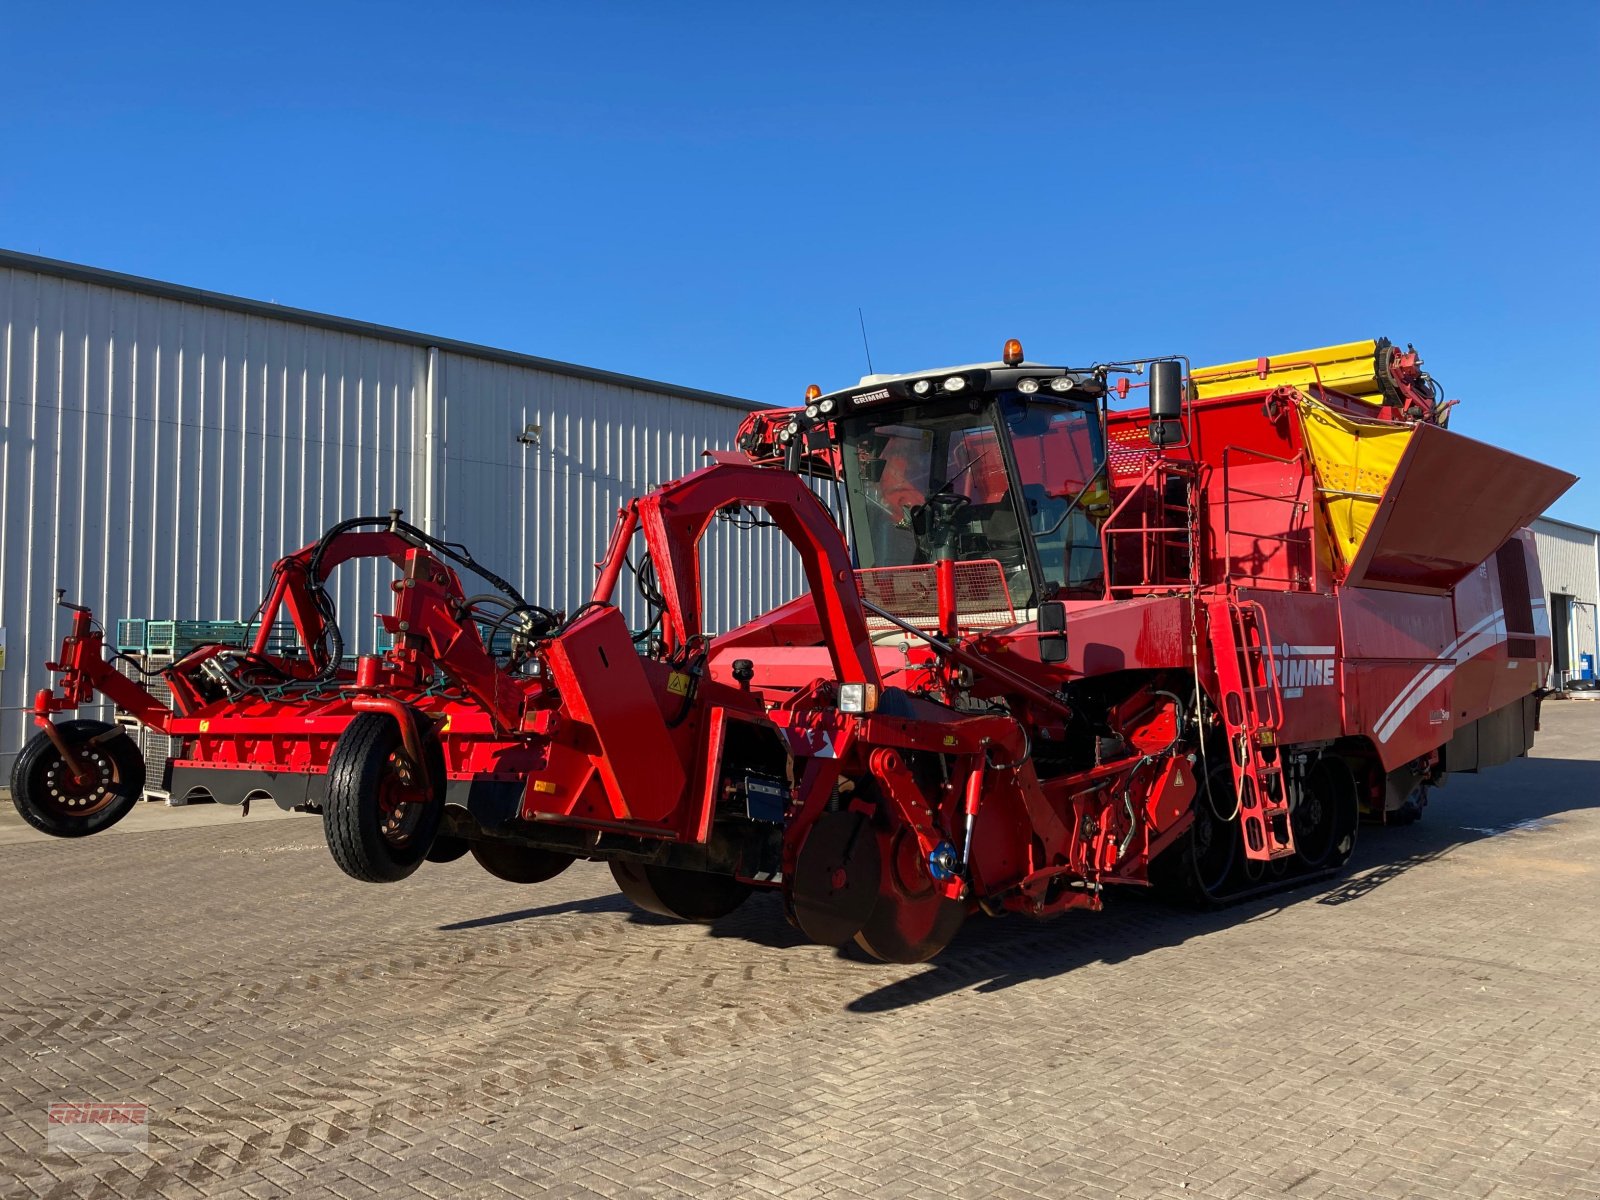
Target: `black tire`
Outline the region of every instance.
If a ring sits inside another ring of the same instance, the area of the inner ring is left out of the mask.
[[[426,778],[408,783],[399,775],[396,758],[402,747],[401,729],[393,718],[383,713],[361,713],[349,724],[336,745],[329,764],[324,810],[325,837],[335,862],[347,875],[364,882],[394,882],[409,876],[425,859],[435,840],[443,813],[445,769],[442,747],[426,721],[418,720]]]
[[[1332,846],[1323,866],[1332,869],[1344,868],[1353,854],[1361,821],[1359,791],[1354,774],[1347,763],[1340,763],[1344,767],[1343,776],[1348,778],[1349,786],[1335,810],[1334,828]]]
[[[470,849],[474,858],[488,873],[503,881],[520,884],[531,884],[544,882],[558,875],[575,861],[573,856],[559,852],[507,842],[481,840],[470,842]]]
[[[137,746],[121,731],[90,746],[89,741],[116,730],[114,725],[92,720],[72,720],[57,725],[63,737],[93,773],[83,784],[72,779],[57,748],[44,730],[31,737],[15,761],[10,780],[13,805],[30,825],[48,835],[64,838],[87,836],[110,828],[132,811],[143,793],[145,762]]]
[[[1358,806],[1356,783],[1348,766],[1342,759],[1332,755],[1323,755],[1312,764],[1301,782],[1290,816],[1297,856],[1304,867],[1314,870],[1341,862],[1336,852]],[[1348,847],[1342,857],[1348,858]]]

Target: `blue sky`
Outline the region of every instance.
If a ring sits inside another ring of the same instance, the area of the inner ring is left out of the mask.
[[[1600,3],[910,5],[395,4],[140,6],[10,5],[0,27],[0,246],[790,404],[810,382],[839,387],[864,371],[856,307],[863,309],[880,371],[995,357],[1005,337],[1021,336],[1032,358],[1074,363],[1179,350],[1203,363],[1381,335],[1416,343],[1459,407],[1452,427],[1587,476],[1554,513],[1600,526]]]

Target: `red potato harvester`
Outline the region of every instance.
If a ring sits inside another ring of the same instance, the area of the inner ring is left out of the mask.
[[[171,790],[320,813],[334,861],[353,878],[383,884],[469,852],[498,878],[536,884],[580,858],[608,861],[622,891],[641,908],[693,922],[719,919],[759,887],[780,891],[789,917],[809,938],[908,963],[936,955],[970,914],[1099,908],[1108,885],[1151,886],[1191,903],[1216,904],[1338,870],[1350,856],[1360,820],[1412,821],[1448,771],[1479,770],[1527,752],[1551,645],[1528,523],[1575,478],[1447,431],[1449,408],[1416,353],[1378,340],[1192,371],[1179,356],[1074,369],[1026,362],[1016,340],[995,363],[884,377],[746,418],[733,452],[623,508],[589,602],[569,616],[533,604],[465,552],[391,515],[347,521],[277,564],[253,647],[204,646],[166,669],[170,706],[115,668],[91,613],[79,607],[35,712],[41,729],[16,761],[12,797],[34,826],[64,838],[107,829],[135,804],[144,768],[130,739],[102,722],[57,719],[98,696],[173,738]],[[702,629],[699,541],[715,518],[773,524],[800,554],[809,591],[746,625],[714,637]],[[348,663],[326,581],[335,566],[354,557],[387,558],[395,567],[392,649]],[[633,634],[614,600],[626,570],[650,606],[650,628]],[[296,654],[270,652],[268,632],[286,617],[301,643]],[[813,491],[820,478],[839,490],[844,531]],[[469,597],[457,570],[487,579],[494,591]],[[1112,412],[1137,387],[1149,403]]]

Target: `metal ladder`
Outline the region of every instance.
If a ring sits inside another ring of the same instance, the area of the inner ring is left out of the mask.
[[[1208,620],[1213,642],[1221,710],[1239,802],[1241,831],[1246,859],[1267,862],[1294,854],[1287,786],[1278,738],[1283,722],[1282,697],[1266,612],[1258,602],[1244,599],[1231,592],[1225,597],[1208,602]]]

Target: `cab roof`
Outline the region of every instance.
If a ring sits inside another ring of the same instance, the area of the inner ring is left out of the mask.
[[[1091,371],[1023,360],[1019,363],[987,362],[934,368],[908,373],[876,373],[863,376],[858,383],[819,395],[812,403],[818,404],[831,399],[847,410],[864,404],[902,400],[938,398],[943,381],[960,375],[973,394],[1006,390],[1027,377],[1041,381],[1064,377],[1072,379],[1070,391],[1053,393],[1059,396],[1077,394],[1076,398],[1096,397],[1104,393],[1104,383]],[[916,394],[911,390],[926,379],[934,390]]]

